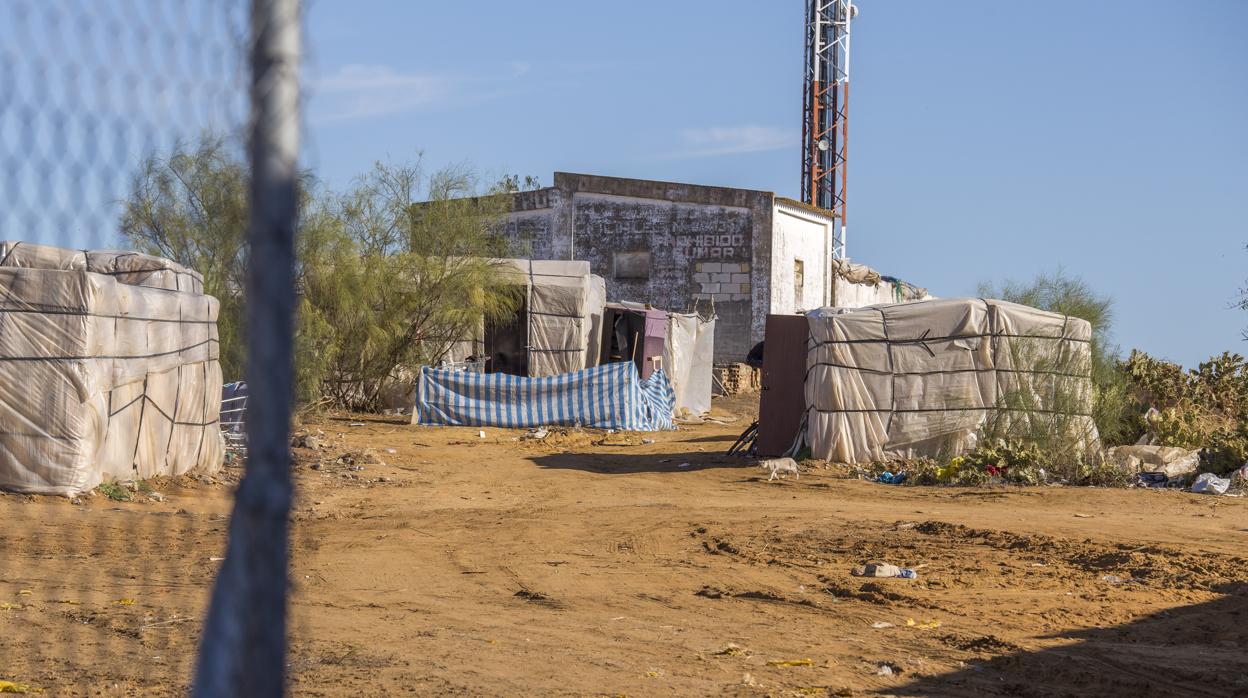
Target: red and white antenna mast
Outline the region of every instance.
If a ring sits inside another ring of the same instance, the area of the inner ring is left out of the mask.
[[[832,257],[846,258],[846,198],[847,104],[849,82],[850,22],[857,13],[857,7],[849,0],[806,0],[805,75],[803,93],[802,198],[804,202],[830,211],[835,219],[835,238],[832,243]]]

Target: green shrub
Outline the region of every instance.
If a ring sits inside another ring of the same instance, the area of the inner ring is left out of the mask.
[[[979,284],[979,295],[1001,299],[1085,320],[1090,323],[1093,333],[1090,348],[1090,365],[1081,367],[1084,373],[1092,377],[1091,413],[1102,444],[1109,446],[1135,442],[1142,432],[1139,416],[1144,412],[1130,390],[1128,379],[1120,364],[1117,347],[1111,344],[1112,335],[1113,303],[1111,297],[1098,294],[1082,279],[1069,276],[1061,269],[1052,274],[1041,274],[1028,284],[1009,280],[999,287],[989,283]]]
[[[129,501],[132,497],[131,491],[123,485],[114,481],[100,483],[98,490],[103,494],[109,499],[115,501]]]
[[[1225,352],[1202,363],[1195,369],[1185,371],[1176,364],[1155,358],[1134,350],[1123,366],[1139,400],[1153,408],[1142,420],[1144,427],[1160,445],[1202,450],[1201,471],[1225,474],[1243,465],[1248,458],[1248,364],[1241,355]]]

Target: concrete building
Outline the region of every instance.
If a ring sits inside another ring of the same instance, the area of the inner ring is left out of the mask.
[[[832,260],[833,221],[827,212],[771,192],[556,172],[553,186],[516,194],[506,228],[516,257],[589,260],[593,272],[605,278],[608,299],[640,301],[667,309],[717,314],[715,353],[717,361],[740,361],[763,334],[768,313],[793,313],[835,304],[838,270],[843,263]]]

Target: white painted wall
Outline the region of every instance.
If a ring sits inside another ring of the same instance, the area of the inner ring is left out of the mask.
[[[770,314],[791,314],[823,307],[827,300],[828,261],[830,237],[832,233],[832,221],[779,202],[774,205],[770,284]],[[796,260],[802,260],[804,268],[804,281],[801,297],[796,296],[794,269]]]

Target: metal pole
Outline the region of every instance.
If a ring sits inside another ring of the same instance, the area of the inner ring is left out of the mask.
[[[256,696],[281,697],[285,691],[288,548],[288,517],[292,499],[288,442],[293,390],[294,286],[294,245],[298,209],[297,168],[299,121],[300,0],[251,0],[251,108],[249,155],[251,167],[250,246],[248,289],[248,380],[250,392],[247,416],[248,455],[246,475],[239,487],[231,520],[226,558],[215,582],[191,694],[197,697]]]

